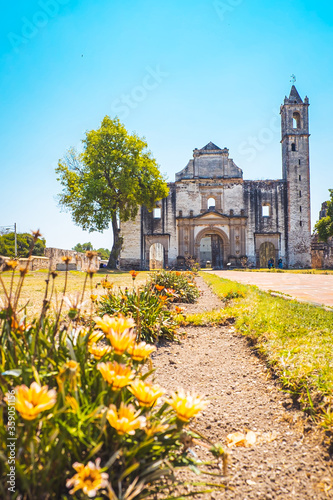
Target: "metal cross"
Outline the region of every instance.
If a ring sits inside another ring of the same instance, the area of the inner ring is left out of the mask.
[[[296,76],[293,74],[292,73],[290,83],[291,81],[294,85],[296,81]]]

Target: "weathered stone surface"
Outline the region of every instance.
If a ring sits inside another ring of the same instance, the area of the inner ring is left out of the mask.
[[[281,259],[283,267],[311,267],[310,246],[310,207],[308,99],[302,100],[294,86],[281,107],[282,138],[283,179],[259,181],[243,180],[243,172],[229,156],[229,149],[216,146],[211,142],[202,148],[194,150],[193,157],[184,169],[177,173],[175,182],[169,184],[169,196],[156,204],[159,209],[150,213],[145,207],[141,208],[135,220],[121,224],[121,232],[124,242],[120,257],[120,267],[146,269],[154,266],[156,252],[163,250],[165,267],[175,267],[181,259],[193,257],[203,265],[211,263],[213,267],[240,266],[246,259],[249,266],[267,267],[268,259],[273,259],[276,266]]]

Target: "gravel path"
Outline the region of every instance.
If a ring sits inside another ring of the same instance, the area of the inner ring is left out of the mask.
[[[322,499],[333,498],[332,458],[323,444],[324,435],[311,425],[300,411],[295,409],[290,398],[279,389],[279,385],[271,377],[264,364],[251,350],[246,339],[238,334],[232,326],[220,327],[186,327],[187,336],[180,344],[172,343],[159,347],[152,357],[159,383],[169,391],[182,387],[188,390],[192,389],[208,397],[210,404],[198,418],[195,427],[213,442],[221,442],[226,448],[226,435],[238,431],[251,430],[257,433],[258,443],[248,448],[232,447],[228,482],[230,489],[202,495],[197,498],[212,499]],[[203,311],[222,304],[200,277],[198,283],[203,293],[195,309]],[[194,451],[202,461],[212,457],[204,447],[196,445]],[[215,481],[211,476],[199,477],[193,475],[192,480]],[[191,473],[181,472],[178,477],[184,481],[190,478]],[[184,306],[193,312],[194,306]]]

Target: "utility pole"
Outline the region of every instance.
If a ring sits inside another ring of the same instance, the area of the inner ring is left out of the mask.
[[[14,223],[14,227],[15,241],[15,258],[17,258],[17,228],[16,223]]]

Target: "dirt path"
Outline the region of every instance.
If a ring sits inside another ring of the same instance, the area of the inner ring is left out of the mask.
[[[226,327],[194,327],[186,328],[187,336],[181,344],[170,344],[159,347],[153,358],[153,362],[159,383],[169,391],[182,387],[188,390],[193,389],[207,396],[211,403],[199,417],[196,424],[198,430],[214,442],[226,443],[226,436],[230,433],[248,429],[260,434],[264,442],[256,444],[249,448],[231,448],[232,458],[229,468],[229,484],[233,489],[225,490],[203,495],[198,498],[211,499],[298,499],[322,499],[333,498],[332,462],[327,449],[322,445],[323,435],[311,427],[304,417],[303,413],[293,407],[291,399],[280,390],[278,385],[269,375],[264,363],[251,351],[246,339],[238,334],[232,326]],[[203,292],[198,304],[194,306],[188,306],[189,310],[197,309],[201,311],[219,305],[219,301],[200,277],[199,285]],[[202,461],[209,458],[206,448],[197,446],[193,449]],[[205,476],[204,480],[212,482],[211,476]],[[188,479],[187,473],[181,478]],[[195,476],[196,481],[203,479]],[[268,443],[269,437],[274,439]]]

